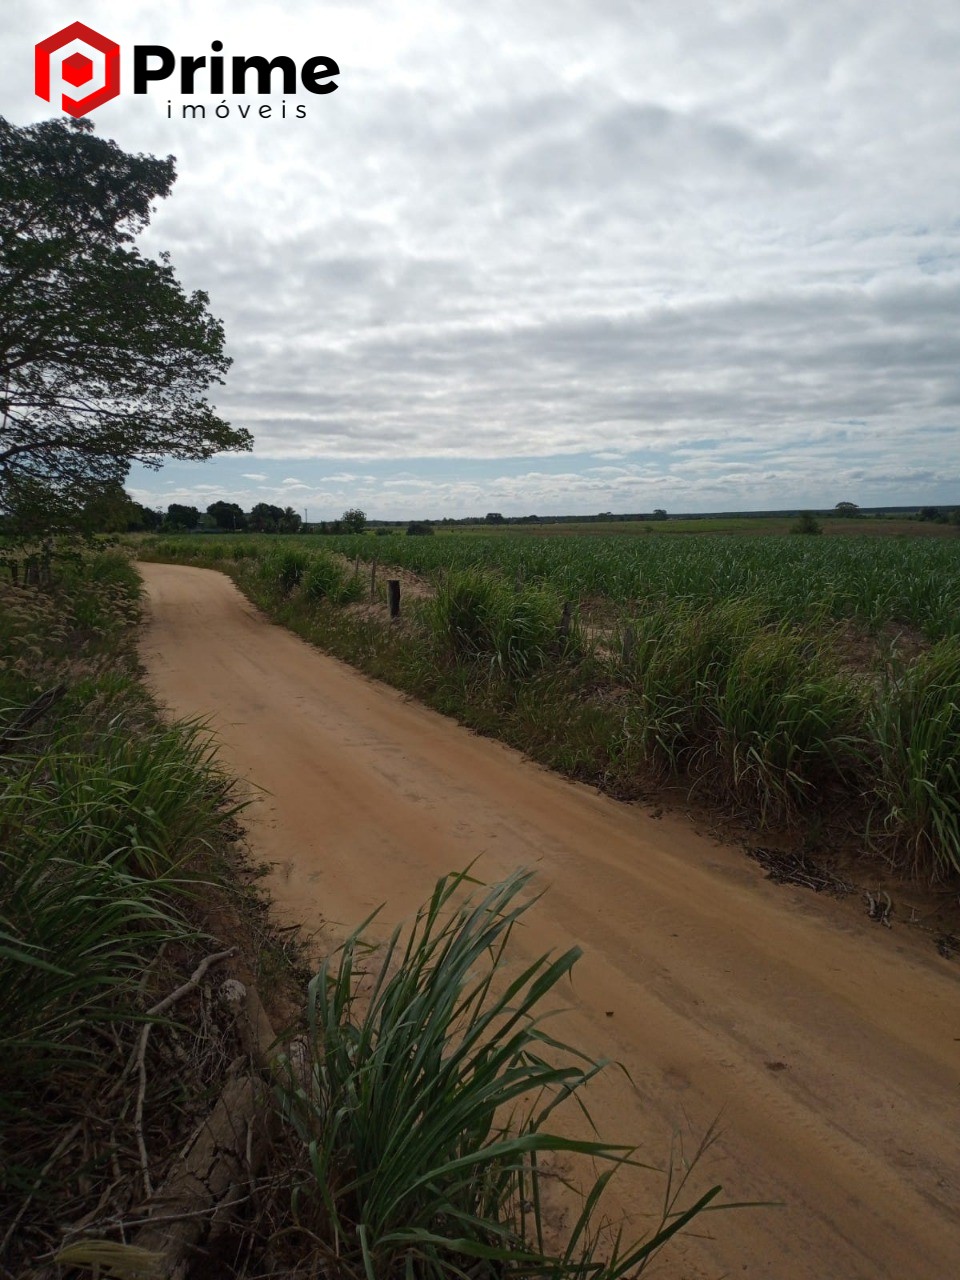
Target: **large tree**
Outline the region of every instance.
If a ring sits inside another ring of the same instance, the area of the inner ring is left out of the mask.
[[[50,517],[81,509],[92,492],[123,481],[133,460],[157,468],[165,457],[203,460],[220,451],[250,449],[253,438],[219,418],[205,397],[210,385],[221,382],[228,367],[222,324],[208,313],[208,295],[183,291],[166,254],[158,262],[141,254],[132,241],[149,223],[152,201],[168,195],[175,179],[174,160],[125,153],[115,143],[95,136],[88,120],[52,120],[19,129],[0,117],[0,513],[14,513],[27,496],[45,493]]]
[[[230,531],[241,531],[247,528],[247,518],[241,507],[236,503],[231,503],[224,500],[219,500],[207,506],[207,514],[213,517],[218,529]]]
[[[256,532],[278,532],[285,513],[282,508],[261,501],[253,507],[249,517],[249,524],[251,529]]]
[[[365,512],[358,508],[352,508],[344,511],[340,519],[341,526],[346,533],[362,533],[365,531],[367,518]]]
[[[164,528],[170,529],[191,530],[197,527],[200,519],[200,513],[197,507],[183,504],[170,504],[163,519]]]

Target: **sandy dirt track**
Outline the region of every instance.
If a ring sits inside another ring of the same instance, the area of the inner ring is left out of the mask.
[[[721,1112],[722,1134],[700,1183],[722,1182],[729,1198],[783,1201],[785,1207],[708,1215],[709,1240],[688,1238],[660,1261],[655,1274],[685,1280],[743,1276],[761,1280],[958,1280],[960,1269],[960,1000],[957,966],[924,949],[904,929],[888,931],[804,890],[773,887],[740,853],[698,835],[680,817],[656,819],[556,776],[368,679],[264,620],[224,575],[191,567],[141,565],[151,609],[142,651],[153,689],[175,715],[209,715],[231,769],[265,791],[248,812],[249,839],[257,855],[277,864],[271,887],[282,914],[341,933],[384,901],[383,927],[407,916],[441,875],[479,857],[478,874],[492,880],[522,865],[535,867],[544,895],[517,939],[517,958],[577,942],[584,950],[559,1030],[592,1053],[622,1061],[633,1080],[612,1069],[590,1087],[588,1100],[602,1135],[636,1143],[651,1163],[661,1159],[676,1127],[698,1134]],[[620,1202],[653,1208],[660,1182],[650,1173],[620,1186]]]

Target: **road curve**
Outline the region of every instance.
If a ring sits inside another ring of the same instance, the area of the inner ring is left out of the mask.
[[[313,927],[329,921],[340,931],[384,901],[384,925],[403,918],[426,896],[437,876],[479,857],[479,875],[492,880],[522,865],[535,867],[544,895],[518,936],[515,963],[535,952],[576,942],[583,948],[561,1030],[573,1043],[623,1063],[631,1077],[612,1069],[590,1086],[588,1104],[603,1136],[636,1143],[652,1164],[664,1156],[672,1130],[698,1135],[720,1114],[722,1134],[704,1167],[700,1186],[720,1181],[731,1199],[781,1201],[783,1207],[709,1215],[709,1238],[687,1238],[659,1263],[658,1274],[682,1280],[742,1277],[764,1280],[956,1280],[960,1275],[960,1011],[957,966],[921,949],[905,931],[886,931],[804,891],[773,887],[741,854],[696,834],[682,818],[655,818],[551,774],[503,745],[485,740],[316,650],[263,618],[223,574],[180,566],[144,564],[150,617],[141,648],[150,684],[174,714],[210,716],[228,766],[262,791],[248,813],[249,839],[257,855],[275,864],[271,887],[281,913]],[[661,1184],[650,1173],[621,1183],[620,1204],[654,1210]]]

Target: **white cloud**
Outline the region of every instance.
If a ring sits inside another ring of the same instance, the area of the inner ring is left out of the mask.
[[[778,6],[561,0],[401,4],[396,0],[310,11],[292,1],[216,0],[201,9],[101,3],[90,20],[122,42],[166,43],[181,53],[204,53],[215,34],[229,53],[329,53],[341,63],[340,89],[323,99],[300,94],[308,119],[167,121],[165,92],[104,105],[92,118],[127,149],[178,154],[179,184],[159,209],[144,247],[169,249],[187,287],[208,289],[236,362],[216,402],[230,420],[255,432],[257,459],[330,465],[322,482],[244,472],[243,479],[309,501],[354,499],[380,511],[386,492],[362,460],[393,460],[417,481],[405,491],[429,504],[485,502],[471,485],[418,477],[421,458],[532,460],[503,479],[500,499],[529,507],[596,499],[602,509],[668,492],[677,505],[794,505],[798,487],[839,484],[896,496],[957,485],[944,461],[960,444],[960,222],[955,211],[960,169],[960,10],[954,1],[783,0]],[[60,4],[8,4],[0,21],[7,114],[20,121],[50,114],[31,93],[31,44],[65,21]],[[540,472],[534,460],[569,456],[569,475]],[[620,463],[652,450],[657,463],[640,475]],[[610,471],[580,472],[586,454],[610,462]]]

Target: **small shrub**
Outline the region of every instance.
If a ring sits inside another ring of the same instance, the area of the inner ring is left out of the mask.
[[[804,535],[819,535],[823,532],[822,527],[812,513],[802,513],[790,529],[791,534]]]

